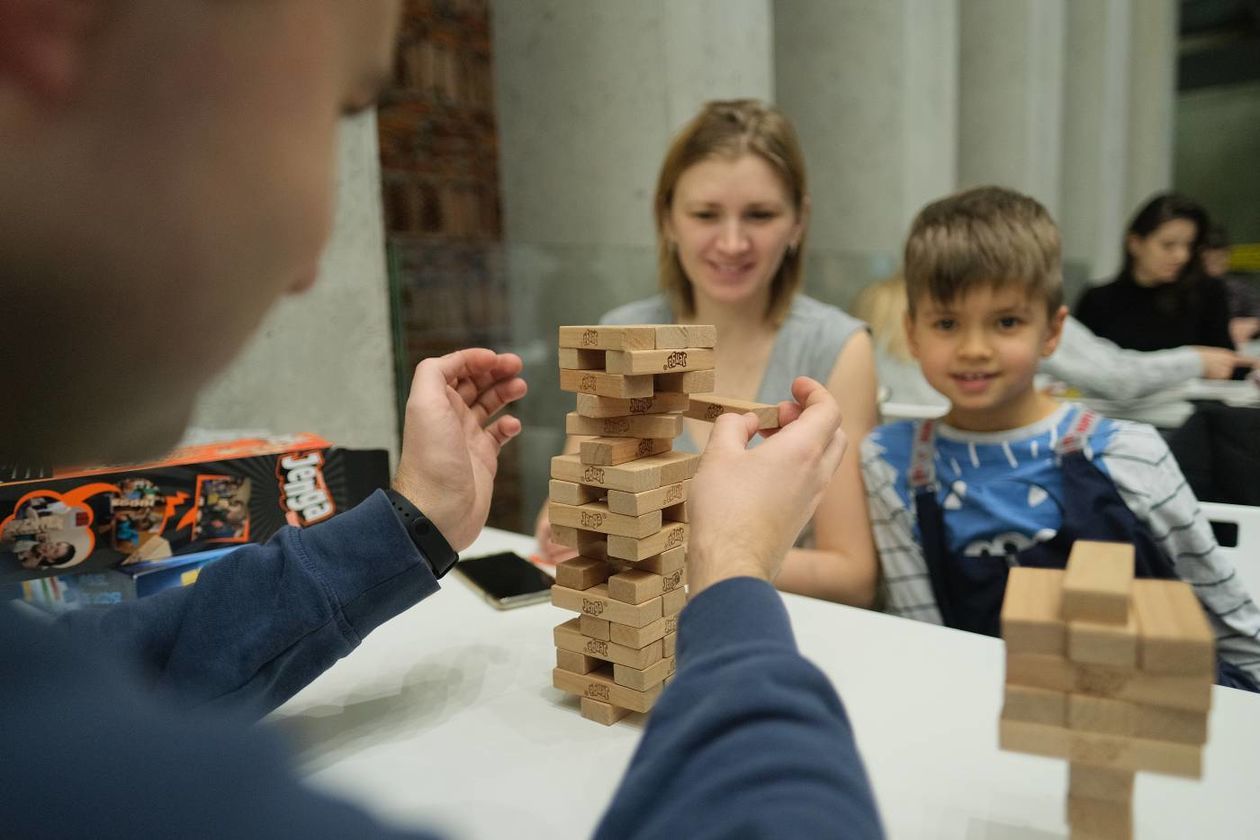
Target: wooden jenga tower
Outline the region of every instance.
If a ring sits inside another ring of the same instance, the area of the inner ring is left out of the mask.
[[[1000,744],[1003,749],[1070,760],[1067,816],[1072,838],[1130,838],[1133,834],[1132,794],[1136,770],[1199,778],[1215,671],[1214,637],[1190,586],[1182,581],[1134,579],[1134,552],[1130,545],[1080,541],[1074,545],[1066,571],[1023,567],[1011,569],[1001,616],[1002,632],[1007,647],[1005,701],[1000,724]]]
[[[648,712],[673,672],[677,615],[685,604],[686,498],[699,456],[672,451],[672,439],[681,433],[690,393],[713,391],[716,328],[702,325],[562,326],[559,332],[561,389],[577,392],[577,408],[565,418],[567,434],[597,436],[581,443],[579,453],[552,458],[549,513],[554,541],[579,550],[579,556],[558,565],[552,604],[581,614],[554,629],[558,660],[552,679],[556,688],[581,696],[582,716],[609,725],[632,711]]]

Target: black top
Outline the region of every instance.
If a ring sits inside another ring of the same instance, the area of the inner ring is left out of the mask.
[[[1222,280],[1204,275],[1191,275],[1173,283],[1152,287],[1139,286],[1129,274],[1122,274],[1113,281],[1084,291],[1077,302],[1075,316],[1096,334],[1126,348],[1143,351],[1166,349],[1187,345],[1203,345],[1234,349],[1228,330],[1229,315],[1226,288]]]

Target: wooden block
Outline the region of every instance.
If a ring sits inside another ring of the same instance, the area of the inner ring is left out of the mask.
[[[662,640],[662,650],[663,656],[672,657],[676,657],[677,642],[677,634],[676,633],[668,633]]]
[[[1191,586],[1181,581],[1143,579],[1134,582],[1134,597],[1139,633],[1139,665],[1144,670],[1157,673],[1188,674],[1214,674],[1215,666],[1214,636]]]
[[[607,554],[614,558],[620,558],[630,561],[638,561],[681,545],[685,544],[689,526],[683,523],[669,523],[650,536],[639,539],[617,535],[608,535]]]
[[[623,326],[591,325],[589,326],[560,326],[558,344],[563,348],[614,350],[631,350],[656,349],[656,328],[652,325],[629,325]]]
[[[672,439],[664,438],[650,438],[642,439],[623,437],[598,437],[580,442],[579,456],[582,463],[595,465],[608,466],[616,465],[646,457],[671,451]]]
[[[1070,763],[1069,768],[1069,796],[1124,803],[1131,802],[1133,794],[1134,771],[1108,768],[1076,763]]]
[[[667,391],[690,394],[701,393],[712,393],[716,388],[716,370],[697,370],[684,373],[654,374],[654,387],[657,392]]]
[[[552,524],[551,540],[557,544],[577,550],[580,555],[591,558],[607,560],[605,536],[598,533],[564,525]]]
[[[561,562],[556,565],[556,584],[575,590],[585,590],[606,581],[615,570],[605,561],[583,556],[578,556]]]
[[[598,419],[616,418],[628,416],[647,416],[687,410],[690,395],[684,393],[656,392],[651,396],[629,399],[596,396],[588,393],[578,393],[576,400],[576,413],[581,416]]]
[[[687,601],[687,594],[684,588],[680,587],[666,592],[662,595],[662,614],[665,616],[674,616],[681,612],[685,606]]]
[[[655,348],[660,349],[705,348],[712,348],[716,346],[717,336],[716,325],[673,324],[655,326],[656,339]]]
[[[606,641],[611,640],[611,625],[609,621],[585,614],[578,616],[579,624],[579,629],[583,636]]]
[[[608,580],[609,595],[615,599],[631,603],[642,603],[650,598],[659,596],[684,586],[684,572],[681,568],[667,577],[638,569],[630,569],[611,576]]]
[[[1136,734],[1136,704],[1110,698],[1079,694],[1069,694],[1068,699],[1068,728],[1078,730],[1125,736],[1132,736]]]
[[[614,643],[634,648],[641,648],[663,638],[668,634],[676,632],[677,626],[677,616],[663,616],[662,618],[640,628],[636,628],[618,624],[610,624],[610,638]]]
[[[599,584],[587,590],[575,590],[556,585],[551,588],[552,604],[563,609],[571,610],[604,619],[613,623],[624,624],[634,627],[642,627],[663,616],[660,599],[653,599],[637,605],[628,604],[608,598],[606,584]]]
[[[592,671],[600,665],[600,659],[563,649],[557,649],[556,654],[557,668],[577,674],[586,674]]]
[[[999,742],[1002,749],[1067,759],[1073,762],[1121,770],[1144,771],[1194,778],[1201,776],[1201,749],[1196,745],[1179,744],[1069,729],[1041,724],[1002,719],[999,728]]]
[[[645,691],[662,683],[664,679],[673,673],[675,669],[674,659],[670,658],[661,660],[643,669],[635,669],[626,665],[614,664],[614,680],[619,684],[640,691]]]
[[[551,463],[551,477],[560,480],[634,493],[639,493],[683,481],[693,476],[699,460],[699,455],[680,452],[667,452],[619,465],[606,467],[582,464],[579,457],[574,454],[553,456]]]
[[[1136,727],[1135,736],[1147,739],[1201,745],[1206,744],[1208,739],[1208,713],[1204,711],[1197,711],[1142,705],[1137,707]]]
[[[573,527],[582,530],[637,539],[643,539],[659,532],[663,524],[662,514],[658,510],[639,517],[627,516],[611,513],[604,502],[593,502],[580,506],[572,506],[551,502],[548,507],[550,521],[555,525]]]
[[[1067,818],[1074,837],[1080,833],[1111,838],[1131,838],[1133,833],[1132,801],[1120,802],[1068,795]]]
[[[1005,689],[1005,700],[1001,717],[1006,719],[1060,726],[1067,725],[1067,701],[1068,695],[1064,692],[1008,684]]]
[[[654,510],[662,510],[686,500],[690,485],[691,479],[639,493],[629,493],[624,491],[612,490],[607,491],[607,503],[610,510],[615,513],[638,516]]]
[[[606,363],[604,350],[597,350],[561,347],[558,351],[559,367],[563,369],[584,370],[604,370]]]
[[[610,641],[592,638],[582,634],[580,630],[580,619],[574,618],[556,627],[553,632],[554,642],[558,649],[579,653],[600,660],[638,669],[646,668],[660,661],[663,657],[663,644],[658,640],[638,649],[616,644]]]
[[[778,406],[741,400],[710,393],[691,394],[689,406],[684,415],[691,418],[712,422],[723,413],[753,413],[758,416],[758,429],[773,429],[779,427]]]
[[[679,414],[645,414],[634,416],[605,417],[601,418],[583,416],[574,411],[566,414],[566,433],[572,435],[590,435],[606,437],[657,438],[675,438],[683,431],[683,417]],[[657,387],[657,391],[666,390]]]
[[[560,370],[559,386],[562,391],[620,399],[649,398],[653,396],[653,381],[651,375],[635,376],[605,373],[596,371]]]
[[[1105,665],[1128,669],[1136,669],[1138,661],[1138,629],[1135,610],[1130,609],[1128,620],[1123,624],[1111,624],[1080,620],[1068,622],[1068,652],[1070,660],[1080,663]]]
[[[663,576],[667,576],[684,569],[686,553],[685,548],[680,546],[642,560],[629,565],[633,568],[658,574]],[[683,577],[685,583],[685,571]]]
[[[573,694],[639,712],[648,712],[663,688],[659,685],[642,692],[616,684],[612,677],[612,665],[602,664],[600,668],[585,675],[580,675],[557,668],[553,672],[553,684],[555,688]]]
[[[586,697],[581,697],[580,702],[581,714],[583,718],[608,726],[625,717],[631,711],[626,709]]]
[[[1211,681],[1194,676],[1154,674],[1095,665],[1075,664],[1065,658],[1038,654],[1015,654],[1008,651],[1006,658],[1006,683],[1114,698],[1151,706],[1207,711],[1211,703]]]
[[[549,501],[570,505],[580,505],[599,500],[603,498],[607,491],[601,488],[583,485],[577,483],[550,479],[549,484]]]
[[[1078,540],[1072,547],[1063,582],[1063,618],[1067,621],[1079,620],[1123,624],[1128,620],[1134,579],[1134,550],[1130,544]]]
[[[686,348],[678,349],[623,351],[607,351],[606,356],[606,370],[610,373],[631,375],[681,373],[702,370],[712,370],[715,366],[715,358],[713,349]]]
[[[1029,567],[1015,567],[1010,570],[1001,612],[1001,633],[1009,651],[1017,653],[1037,653],[1063,656],[1066,652],[1066,625],[1061,616],[1061,597],[1064,571]]]

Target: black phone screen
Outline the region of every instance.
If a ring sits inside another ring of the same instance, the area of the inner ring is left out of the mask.
[[[489,595],[499,600],[548,590],[555,581],[550,576],[517,554],[509,552],[495,554],[462,560],[457,564],[456,569]]]

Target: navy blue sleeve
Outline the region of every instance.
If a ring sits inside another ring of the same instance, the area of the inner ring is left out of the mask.
[[[0,761],[0,837],[30,840],[169,838],[231,840],[297,838],[312,840],[379,839],[423,836],[387,828],[352,806],[313,792],[300,784],[275,733],[217,712],[176,708],[138,686],[129,660],[105,644],[69,635],[64,625],[25,618],[7,603],[0,606],[0,742],[5,760]]]
[[[825,675],[799,655],[782,600],[769,584],[750,578],[736,578],[712,586],[689,603],[680,617],[677,673],[652,712],[643,739],[597,832],[596,838],[676,837],[697,838],[764,837],[821,837],[876,838],[884,836],[871,790],[842,704]]]
[[[106,641],[140,661],[144,682],[187,706],[219,705],[261,716],[281,704],[358,645],[371,630],[439,589],[437,581],[394,513],[385,493],[378,491],[357,507],[307,529],[284,528],[265,544],[246,546],[205,567],[195,584],[115,607],[81,610],[61,619],[73,637]]]

